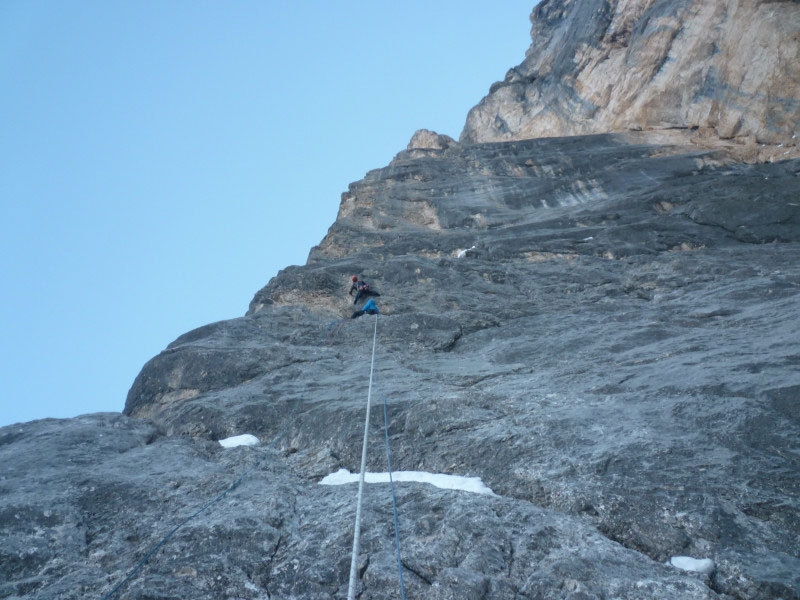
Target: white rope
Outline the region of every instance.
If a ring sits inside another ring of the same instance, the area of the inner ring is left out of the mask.
[[[365,477],[370,412],[371,402],[371,394],[374,370],[378,315],[376,313],[375,320],[372,354],[365,421],[360,474],[358,491],[353,543],[349,581],[348,596],[348,600],[355,600],[355,596],[357,580],[357,568],[360,540],[360,523],[363,489]]]

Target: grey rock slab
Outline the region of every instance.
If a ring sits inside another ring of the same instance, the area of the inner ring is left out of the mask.
[[[166,534],[245,474],[238,486],[181,527],[113,596],[121,598],[192,598],[339,597],[346,588],[354,510],[355,486],[320,487],[294,471],[291,459],[264,447],[223,448],[198,439],[156,437],[143,421],[115,415],[96,415],[73,420],[27,423],[21,431],[2,430],[1,436],[18,435],[15,442],[0,447],[6,465],[11,445],[30,454],[48,456],[60,475],[58,486],[47,486],[34,477],[15,476],[13,488],[4,489],[2,597],[71,598],[98,597],[110,593]],[[686,598],[713,598],[704,584],[610,541],[582,520],[511,499],[436,489],[426,484],[404,483],[396,485],[405,578],[410,597],[458,598],[513,595],[555,597],[563,588],[600,597],[623,593],[634,599],[679,592]],[[361,598],[392,598],[398,595],[389,491],[386,485],[367,485],[363,520]],[[114,452],[99,454],[73,440],[98,441],[101,436],[117,440]]]
[[[561,567],[503,579],[489,573],[487,556],[468,569],[462,559],[434,563],[451,551],[412,545],[406,561],[427,593],[448,597],[565,596],[677,597],[698,593],[738,598],[781,597],[798,588],[798,420],[794,407],[800,378],[795,318],[800,312],[800,276],[794,204],[800,190],[797,161],[758,165],[731,164],[718,154],[650,144],[627,144],[621,137],[603,136],[466,146],[401,153],[389,167],[373,171],[344,195],[339,219],[304,267],[287,268],[257,293],[246,316],[189,332],[148,364],[132,387],[125,413],[149,417],[167,434],[214,440],[246,432],[271,440],[293,416],[277,446],[286,467],[308,487],[339,467],[358,471],[375,317],[350,318],[349,276],[356,272],[381,292],[373,402],[387,404],[394,468],[479,476],[506,501],[574,522],[653,566],[640,588],[592,587],[599,575],[577,560],[574,579]],[[318,566],[303,594],[342,594],[344,557]],[[389,544],[365,552],[363,583],[391,580]],[[373,407],[367,464],[370,471],[384,470],[382,410]],[[663,568],[673,555],[714,559],[716,571],[701,576]],[[287,564],[281,569],[282,594],[300,593]],[[467,528],[471,535],[483,529],[483,516]],[[459,500],[480,507],[486,498]]]

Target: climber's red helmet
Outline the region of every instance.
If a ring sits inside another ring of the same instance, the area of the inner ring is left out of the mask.
[[[357,282],[358,281],[358,277],[355,275],[354,274],[351,278],[351,279],[353,282]]]

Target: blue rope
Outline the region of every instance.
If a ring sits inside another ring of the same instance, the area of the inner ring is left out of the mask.
[[[213,499],[208,502],[195,512],[186,518],[177,525],[153,547],[128,575],[107,594],[101,600],[107,600],[113,595],[126,583],[131,580],[138,571],[180,528],[226,496],[230,492],[234,490],[244,479],[248,475],[263,464],[269,456],[265,456],[244,473],[232,484],[225,490]],[[265,448],[270,449],[286,431],[300,402],[300,398],[298,398],[286,419],[281,430]]]
[[[387,468],[391,490],[393,513],[396,551],[398,571],[402,600],[406,600],[401,555],[398,516],[395,489],[392,473],[389,438],[389,425],[387,413],[387,400],[385,395],[379,389],[378,392],[383,400],[384,425],[387,462]]]

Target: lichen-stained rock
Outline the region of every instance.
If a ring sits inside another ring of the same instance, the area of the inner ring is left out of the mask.
[[[631,130],[694,128],[698,137],[738,138],[757,151],[754,142],[781,145],[771,156],[797,156],[800,115],[800,4],[793,0],[734,2],[722,0],[569,0],[543,0],[532,13],[532,44],[523,62],[511,70],[470,113],[460,141],[470,143]]]

